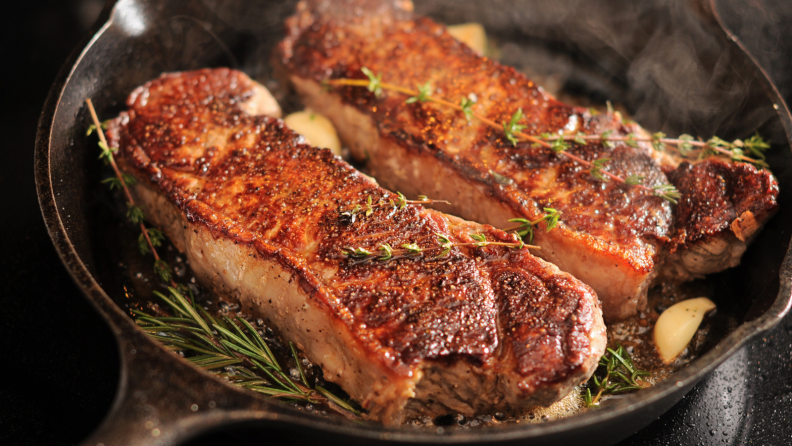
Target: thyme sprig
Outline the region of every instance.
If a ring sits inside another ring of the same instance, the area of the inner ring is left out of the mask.
[[[592,142],[600,143],[608,147],[613,147],[614,142],[621,142],[636,148],[641,141],[651,144],[654,149],[660,151],[670,147],[683,157],[696,156],[700,158],[712,155],[724,156],[734,161],[739,161],[753,164],[759,167],[767,167],[764,153],[770,146],[757,134],[744,141],[739,139],[729,142],[715,136],[705,141],[696,139],[689,135],[681,135],[677,138],[668,138],[661,131],[648,137],[639,137],[632,133],[625,136],[613,136],[611,129],[598,135],[588,135],[581,132],[574,134],[551,134],[531,135],[521,132],[526,126],[519,123],[523,117],[523,110],[519,109],[513,114],[508,122],[499,123],[473,111],[474,102],[469,96],[463,97],[458,104],[437,96],[430,95],[430,88],[428,83],[420,87],[418,91],[382,81],[381,74],[375,75],[368,67],[360,68],[368,80],[344,78],[325,80],[325,86],[334,86],[367,87],[378,98],[382,96],[384,90],[394,91],[408,96],[407,103],[424,102],[432,102],[462,112],[469,122],[473,117],[493,128],[502,130],[505,138],[516,146],[519,141],[529,141],[534,146],[546,148],[571,159],[589,169],[593,177],[601,181],[611,180],[639,189],[675,204],[681,195],[671,183],[652,186],[644,184],[645,178],[638,175],[633,175],[623,178],[606,170],[607,158],[589,161],[569,152],[570,143],[585,145]],[[608,102],[608,114],[614,114],[612,108]]]
[[[341,212],[341,216],[354,217],[362,212],[367,217],[373,214],[375,209],[382,208],[390,208],[399,210],[403,209],[408,205],[420,205],[440,203],[445,204],[451,204],[448,201],[431,199],[423,195],[419,195],[417,200],[408,200],[401,192],[397,192],[396,198],[381,199],[376,203],[374,203],[371,195],[367,196],[366,203],[362,205],[358,204],[351,208]]]
[[[273,397],[316,404],[324,404],[346,415],[361,415],[358,411],[347,402],[321,386],[313,386],[309,383],[294,345],[288,343],[298,372],[295,378],[286,372],[258,331],[244,318],[215,317],[199,306],[194,304],[175,288],[168,287],[169,296],[157,291],[153,292],[172,309],[173,316],[156,316],[137,310],[131,310],[142,330],[165,345],[169,349],[183,353],[188,361],[241,387]]]
[[[616,349],[607,348],[605,354],[600,358],[598,368],[594,375],[589,380],[584,396],[584,400],[586,407],[598,405],[603,395],[617,394],[641,389],[645,387],[639,381],[643,381],[640,377],[652,375],[649,371],[639,370],[635,365],[624,347],[618,344]],[[596,393],[592,397],[592,387]]]
[[[572,141],[583,146],[590,142],[600,142],[608,146],[620,141],[632,147],[637,147],[640,142],[650,143],[653,149],[660,152],[670,150],[686,159],[697,160],[712,156],[722,156],[734,161],[749,163],[761,168],[768,168],[765,151],[771,147],[758,133],[745,140],[738,139],[727,141],[715,136],[705,140],[684,133],[676,138],[669,138],[662,132],[657,132],[649,136],[642,137],[632,133],[622,136],[613,136],[610,130],[598,135],[587,135],[580,132],[574,135],[541,134],[542,138],[548,141]]]
[[[550,232],[557,224],[560,218],[561,212],[555,209],[546,207],[544,210],[546,214],[540,218],[533,221],[527,219],[521,218],[510,219],[509,221],[512,222],[521,223],[519,225],[509,228],[503,230],[506,232],[516,232],[524,242],[526,239],[528,244],[532,243],[534,234],[534,229],[541,223],[545,222],[545,232]]]
[[[480,233],[469,235],[475,242],[463,243],[452,242],[447,235],[436,233],[436,244],[431,246],[421,246],[417,243],[406,243],[396,248],[387,243],[381,244],[372,250],[361,247],[348,247],[341,250],[342,255],[349,258],[360,260],[367,260],[388,261],[403,258],[413,258],[422,254],[440,252],[432,258],[434,259],[442,258],[449,254],[453,247],[472,247],[503,246],[515,249],[540,249],[539,247],[528,244],[521,240],[516,242],[497,242],[487,240],[485,235]]]
[[[99,138],[99,145],[101,152],[100,158],[104,159],[112,168],[115,175],[102,181],[112,189],[116,188],[121,189],[126,200],[127,212],[127,218],[140,229],[139,247],[143,254],[151,253],[155,260],[153,267],[155,272],[163,282],[169,283],[174,288],[178,286],[172,279],[173,270],[158,254],[156,247],[160,245],[162,240],[159,231],[147,228],[144,222],[145,218],[144,211],[136,203],[128,187],[134,184],[134,177],[121,172],[113,156],[119,148],[109,147],[103,130],[107,129],[107,122],[100,123],[91,99],[87,97],[85,101],[93,122],[87,132],[87,136],[96,131]]]

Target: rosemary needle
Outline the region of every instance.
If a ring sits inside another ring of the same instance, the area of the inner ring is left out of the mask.
[[[296,348],[290,343],[289,348],[299,374],[299,379],[293,378],[284,370],[268,345],[255,328],[243,318],[213,317],[200,307],[196,307],[174,287],[168,287],[168,295],[155,291],[156,295],[165,302],[176,316],[155,316],[139,310],[130,310],[141,329],[153,338],[163,343],[167,349],[182,352],[187,360],[199,367],[244,388],[276,398],[319,404],[323,403],[347,416],[357,416],[361,413],[347,401],[319,385],[312,389],[309,383]]]

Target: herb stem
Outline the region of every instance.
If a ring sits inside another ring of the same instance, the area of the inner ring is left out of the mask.
[[[136,207],[135,201],[117,164],[113,155],[113,151],[109,146],[100,122],[91,99],[86,97],[85,101],[95,127],[102,145],[108,149],[107,158],[120,184],[127,201],[131,207]],[[142,234],[155,260],[155,265],[158,265],[161,259],[149,235],[149,232],[143,221],[139,221],[139,226]],[[176,289],[177,285],[171,276],[169,284]]]
[[[689,135],[681,135],[677,138],[666,138],[662,132],[655,133],[651,138],[643,137],[638,138],[632,133],[626,136],[610,136],[612,129],[598,135],[586,135],[580,132],[575,135],[564,134],[556,135],[547,133],[537,136],[520,132],[525,126],[518,123],[523,117],[522,109],[518,109],[508,123],[500,124],[472,110],[473,101],[465,96],[459,105],[439,97],[432,96],[430,82],[418,87],[418,91],[390,83],[381,82],[382,74],[376,75],[364,66],[361,70],[369,79],[357,79],[343,78],[326,80],[325,85],[336,86],[367,87],[378,98],[384,90],[394,91],[409,96],[405,104],[432,102],[462,112],[468,120],[474,117],[491,128],[502,129],[505,136],[515,147],[520,139],[562,155],[588,168],[592,176],[601,181],[612,180],[619,183],[637,187],[646,192],[675,204],[680,197],[679,191],[671,183],[652,186],[643,184],[644,177],[635,174],[625,178],[603,169],[610,158],[605,158],[589,161],[568,152],[569,145],[564,141],[573,141],[578,144],[585,144],[589,141],[597,141],[607,145],[612,141],[621,141],[633,147],[638,147],[638,142],[650,142],[656,150],[661,150],[669,144],[684,158],[693,146],[702,151],[725,156],[734,161],[740,161],[753,164],[760,167],[767,167],[763,151],[771,147],[757,135],[744,141],[737,140],[730,142],[714,137],[706,141],[698,141]],[[756,159],[746,156],[744,149],[758,157]],[[608,102],[608,115],[614,114]]]
[[[607,141],[620,141],[624,142],[628,141],[652,143],[656,141],[666,144],[670,144],[674,146],[685,144],[703,149],[709,149],[731,158],[736,158],[747,163],[755,164],[758,160],[744,155],[734,155],[732,151],[711,144],[705,141],[690,140],[675,138],[659,138],[624,136],[608,136]],[[547,140],[554,141],[559,139],[567,141],[573,141],[577,139],[583,139],[589,141],[602,141],[602,135],[559,135],[547,138]],[[605,171],[605,174],[615,179],[619,178]],[[584,163],[587,161],[576,161]],[[549,148],[549,145],[544,146]],[[650,190],[652,188],[645,188]]]
[[[366,87],[370,85],[370,80],[341,78],[337,79],[328,80],[327,83],[334,86],[349,86]],[[419,92],[414,90],[389,83],[379,83],[380,87],[385,90],[389,90],[401,93],[405,95],[416,96]],[[545,148],[552,149],[553,145],[538,137],[521,132],[514,132],[513,134],[535,144],[537,144]],[[464,113],[466,110],[461,106],[441,98],[429,96],[425,100],[429,102],[434,102]],[[467,110],[469,114],[492,128],[499,129],[503,128],[498,123],[478,113]],[[565,151],[557,152],[589,168],[593,167],[592,163],[580,157]],[[626,183],[625,179],[602,169],[602,173],[617,182],[622,183]],[[654,194],[655,190],[652,188],[638,183],[636,186],[645,191]],[[589,136],[585,139],[600,139],[600,137]],[[569,135],[570,140],[575,138]]]

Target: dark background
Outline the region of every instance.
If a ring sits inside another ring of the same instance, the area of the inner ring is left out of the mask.
[[[68,276],[50,242],[38,208],[33,178],[33,150],[37,119],[51,83],[69,53],[79,45],[103,6],[103,0],[17,1],[13,12],[4,15],[2,49],[4,84],[0,122],[4,142],[0,151],[0,272],[0,348],[0,364],[7,371],[0,387],[0,445],[63,445],[79,443],[98,425],[111,405],[119,373],[117,351],[111,333]],[[621,445],[718,445],[737,444],[792,445],[792,314],[764,336],[754,340],[693,389],[678,405]],[[792,2],[781,0],[733,0],[740,13],[726,19],[778,85],[788,104],[792,98]],[[194,440],[191,445],[227,444],[235,439],[224,432]]]

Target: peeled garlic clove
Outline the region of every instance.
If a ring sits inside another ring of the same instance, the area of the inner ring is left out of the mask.
[[[341,145],[335,129],[330,120],[323,116],[310,110],[305,110],[298,112],[292,113],[284,118],[284,122],[289,128],[305,137],[307,143],[313,146],[321,148],[327,148],[337,155],[341,155]]]
[[[280,118],[282,114],[281,109],[278,103],[267,88],[257,82],[253,81],[252,94],[248,100],[239,103],[240,107],[247,113],[253,116],[257,116],[262,115],[271,117]]]
[[[662,360],[667,364],[673,361],[685,348],[693,338],[705,314],[716,308],[715,304],[707,298],[701,297],[679,302],[665,310],[660,316],[655,324],[654,333],[655,344]]]
[[[481,24],[473,22],[474,23],[468,23],[450,26],[445,29],[455,38],[468,46],[480,55],[484,54],[487,44],[487,39],[485,31]]]

